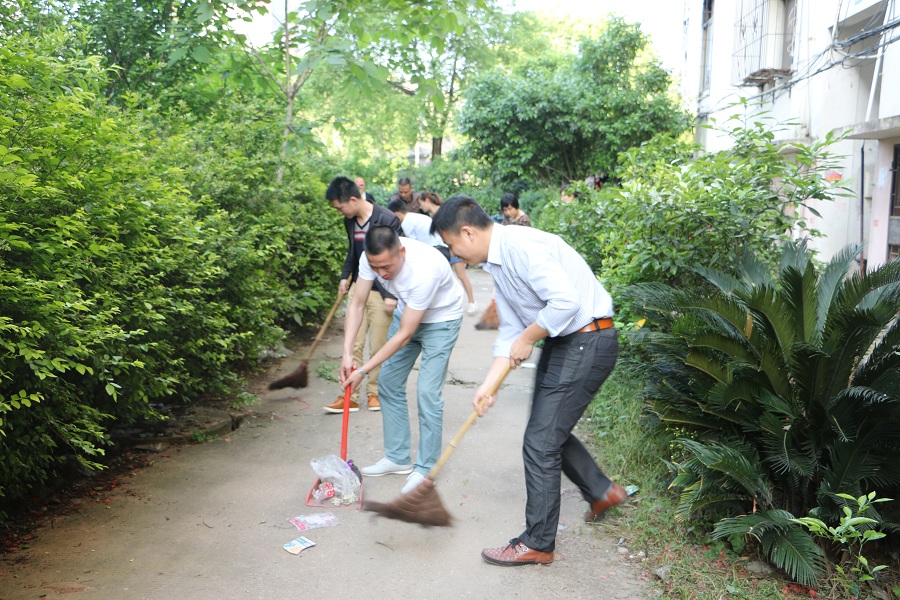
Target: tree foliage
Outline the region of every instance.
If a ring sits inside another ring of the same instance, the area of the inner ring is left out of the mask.
[[[12,36],[0,50],[0,448],[2,508],[33,495],[63,462],[74,459],[94,468],[108,440],[106,428],[112,419],[128,421],[154,417],[156,404],[188,402],[201,395],[227,393],[239,382],[239,372],[256,364],[260,351],[282,338],[281,325],[308,320],[332,300],[343,242],[336,214],[321,211],[322,181],[294,163],[289,165],[290,185],[267,187],[262,172],[277,161],[279,134],[253,116],[238,117],[252,103],[237,97],[218,113],[229,125],[192,118],[190,114],[166,115],[176,126],[160,127],[161,115],[117,108],[105,102],[106,74],[98,57],[83,57],[76,41],[59,30],[40,36]]]
[[[810,145],[781,143],[774,141],[780,125],[763,118],[748,122],[738,116],[719,127],[733,140],[730,149],[703,155],[697,146],[663,135],[620,155],[620,186],[610,185],[598,191],[577,187],[581,192],[577,201],[567,204],[556,201],[542,213],[536,226],[560,234],[576,246],[596,271],[609,279],[614,290],[638,282],[659,281],[691,286],[694,269],[700,265],[723,269],[730,265],[730,257],[746,248],[770,261],[776,259],[780,246],[798,232],[813,236],[818,233],[808,230],[801,207],[808,207],[809,200],[828,200],[844,191],[840,184],[824,178],[837,159],[830,149],[837,139],[831,135]]]
[[[618,154],[662,132],[678,135],[690,126],[687,117],[671,94],[669,75],[648,55],[646,38],[638,26],[613,18],[606,22],[596,40],[583,39],[578,55],[563,55],[556,59],[543,57],[509,72],[497,69],[479,77],[469,87],[459,119],[459,129],[467,137],[469,152],[495,166],[504,181],[524,177],[555,183],[579,179],[596,172],[616,173]]]
[[[712,287],[709,293],[698,287],[679,288],[649,283],[630,288],[627,295],[655,327],[638,335],[647,359],[636,367],[647,377],[646,410],[661,427],[677,432],[674,487],[682,491],[679,516],[728,517],[716,527],[718,537],[755,537],[773,562],[807,585],[820,573],[823,564],[820,550],[792,519],[806,514],[836,524],[846,503],[839,493],[856,497],[873,490],[893,497],[900,487],[900,470],[895,457],[900,448],[900,261],[893,261],[865,275],[851,274],[855,249],[843,250],[821,269],[804,243],[785,244],[777,270],[767,266],[762,256],[745,252],[732,273],[699,266],[695,269]]]
[[[249,0],[187,0],[176,2],[169,0],[83,0],[73,5],[71,19],[74,27],[86,29],[85,53],[104,57],[105,65],[113,69],[105,91],[109,98],[118,98],[127,93],[142,93],[157,97],[164,93],[177,97],[177,89],[206,70],[216,52],[236,39],[229,23],[238,15],[249,15],[261,9],[256,2]]]

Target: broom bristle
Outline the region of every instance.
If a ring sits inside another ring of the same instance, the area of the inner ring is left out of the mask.
[[[294,371],[283,377],[275,381],[271,382],[268,386],[268,390],[275,390],[288,387],[299,388],[305,388],[308,384],[308,362],[304,360]]]
[[[499,319],[496,306],[496,302],[492,300],[489,306],[485,311],[480,320],[475,326],[476,329],[481,330],[495,330],[499,328]]]
[[[414,489],[390,502],[384,503],[368,501],[364,502],[363,509],[369,511],[374,512],[381,516],[410,523],[420,524],[427,527],[432,526],[446,527],[452,525],[452,517],[444,507],[435,488],[433,480],[427,479]]]

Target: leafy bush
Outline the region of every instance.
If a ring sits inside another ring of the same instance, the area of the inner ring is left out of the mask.
[[[223,209],[233,218],[243,240],[259,253],[262,260],[255,275],[244,270],[230,272],[228,283],[236,288],[227,295],[233,302],[266,305],[272,314],[261,319],[248,315],[241,322],[275,323],[283,327],[308,323],[333,303],[346,246],[346,239],[339,214],[324,201],[325,184],[320,176],[296,157],[289,164],[282,184],[276,186],[274,175],[278,165],[281,134],[277,107],[267,102],[234,94],[225,96],[203,120],[188,111],[167,113],[160,121],[162,136],[153,155],[160,169],[182,171],[187,190],[198,206]],[[317,169],[334,173],[333,167],[301,155]],[[153,123],[147,123],[146,137],[152,136]]]
[[[200,395],[233,391],[241,371],[256,364],[261,350],[282,337],[280,326],[312,319],[321,307],[331,305],[345,243],[336,214],[321,201],[323,182],[295,161],[284,186],[271,186],[277,149],[266,154],[266,141],[274,139],[262,120],[245,119],[231,128],[187,117],[181,130],[168,129],[134,110],[112,108],[104,101],[105,73],[95,58],[85,58],[67,35],[52,32],[39,37],[9,36],[0,50],[0,458],[0,510],[35,494],[62,464],[76,460],[95,468],[108,440],[106,428],[112,418],[129,421],[155,417],[154,403],[190,401]],[[238,112],[236,103],[223,109]]]
[[[826,181],[824,172],[833,167],[834,156],[827,149],[838,140],[829,134],[824,140],[811,145],[778,143],[774,141],[779,125],[760,120],[747,124],[734,120],[723,129],[733,141],[730,149],[693,158],[700,148],[666,135],[658,136],[643,146],[625,152],[621,158],[621,187],[608,186],[596,192],[576,184],[581,196],[573,203],[550,202],[536,226],[563,236],[585,256],[595,271],[608,277],[614,289],[639,282],[658,281],[684,285],[694,285],[693,269],[700,265],[716,268],[726,268],[732,255],[745,247],[771,262],[780,244],[790,239],[792,231],[804,231],[808,228],[797,209],[811,200],[827,200],[844,189],[838,183]]]
[[[646,283],[629,289],[626,295],[664,331],[638,333],[647,359],[638,366],[648,380],[645,392],[646,410],[657,419],[659,426],[679,433],[673,486],[681,490],[680,517],[705,516],[729,517],[717,524],[714,535],[732,538],[755,536],[770,559],[803,583],[810,584],[823,567],[822,550],[793,522],[794,515],[808,515],[829,522],[837,522],[846,504],[840,493],[858,496],[869,490],[896,493],[900,480],[900,466],[895,458],[900,450],[900,346],[900,261],[893,261],[869,273],[849,275],[854,264],[852,248],[839,254],[820,270],[803,242],[785,245],[775,273],[755,254],[745,253],[734,275],[700,266],[696,270],[714,291]]]
[[[460,153],[454,153],[447,156],[436,157],[430,164],[412,169],[405,173],[413,180],[416,190],[437,192],[444,199],[457,194],[466,194],[478,201],[490,215],[499,211],[500,196],[506,191],[492,180],[485,165]]]

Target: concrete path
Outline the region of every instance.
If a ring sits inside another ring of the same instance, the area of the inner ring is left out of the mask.
[[[524,493],[520,442],[529,407],[534,369],[520,369],[510,374],[494,408],[472,427],[438,478],[439,495],[456,520],[454,527],[428,529],[344,508],[326,509],[306,507],[305,498],[316,477],[308,462],[314,457],[339,453],[341,417],[320,410],[340,392],[337,385],[314,375],[319,365],[339,362],[342,320],[338,320],[310,366],[309,388],[262,393],[253,418],[227,437],[161,454],[154,466],[124,480],[108,497],[109,503],[84,500],[75,512],[39,529],[29,548],[4,557],[0,563],[0,600],[65,597],[73,599],[265,599],[298,598],[388,599],[497,598],[637,599],[649,597],[650,590],[599,525],[586,526],[580,519],[587,506],[569,480],[563,480],[562,517],[555,562],[549,566],[503,568],[485,564],[479,555],[483,547],[503,545],[524,528]],[[478,317],[465,317],[445,390],[445,445],[471,412],[471,394],[488,366],[494,333],[474,330]],[[381,457],[381,414],[363,409],[351,415],[348,457],[363,466]],[[288,554],[281,545],[300,535],[288,518],[327,510],[339,518],[340,526],[305,532],[317,545],[297,555]],[[390,501],[399,495],[405,476],[366,478],[362,494],[369,500]],[[483,308],[490,302],[491,280],[485,272],[469,269],[479,305]],[[296,367],[298,356],[286,359],[257,383],[258,388]]]

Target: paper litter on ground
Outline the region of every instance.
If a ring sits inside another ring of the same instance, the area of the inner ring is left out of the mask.
[[[332,527],[340,524],[338,518],[331,513],[316,513],[309,515],[299,515],[288,520],[300,531],[304,531],[324,527]]]
[[[290,553],[296,555],[302,551],[316,545],[314,542],[305,537],[301,536],[283,545],[284,549]]]

